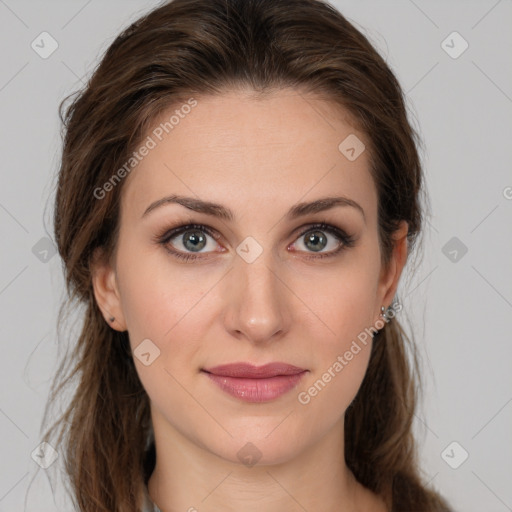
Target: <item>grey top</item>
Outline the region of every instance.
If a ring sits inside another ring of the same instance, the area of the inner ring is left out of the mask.
[[[148,491],[147,487],[145,487],[144,502],[142,512],[161,512],[161,510],[152,502],[150,497]]]

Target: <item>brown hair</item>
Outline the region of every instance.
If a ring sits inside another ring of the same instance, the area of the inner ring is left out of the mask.
[[[413,249],[424,217],[419,203],[423,180],[417,146],[422,143],[408,120],[403,93],[392,71],[362,33],[328,3],[318,0],[176,0],[163,4],[135,22],[114,39],[86,86],[63,113],[66,97],[59,110],[65,133],[55,206],[54,225],[56,240],[64,265],[70,308],[77,305],[83,308],[84,318],[77,344],[60,365],[45,413],[67,385],[75,385],[69,406],[45,434],[60,432],[56,444],[61,445],[75,501],[81,512],[134,512],[140,509],[143,491],[154,466],[154,447],[148,397],[139,380],[129,348],[127,332],[117,332],[107,325],[94,299],[90,265],[95,248],[103,248],[108,257],[115,250],[122,180],[99,201],[94,194],[129,158],[156,118],[165,110],[187,98],[245,87],[262,94],[287,87],[314,93],[347,110],[368,137],[371,170],[378,194],[378,226],[383,265],[390,261],[393,233],[402,219],[408,222],[408,248]],[[345,414],[346,463],[362,485],[383,496],[392,511],[449,511],[446,502],[422,481],[412,431],[418,380],[415,350],[396,317],[375,336],[367,374],[355,399]],[[406,346],[411,349],[411,367]]]

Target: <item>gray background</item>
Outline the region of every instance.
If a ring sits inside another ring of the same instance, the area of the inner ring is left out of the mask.
[[[416,425],[423,469],[436,488],[449,498],[457,510],[471,512],[503,512],[512,509],[512,389],[510,320],[512,311],[512,193],[511,150],[512,76],[510,60],[512,53],[512,1],[401,1],[385,2],[352,0],[333,2],[382,52],[406,91],[414,124],[418,125],[426,146],[423,156],[433,215],[425,229],[425,254],[415,274],[406,270],[399,292],[422,356],[426,382],[425,398],[417,414]],[[39,444],[41,416],[57,357],[56,315],[64,293],[60,261],[50,248],[52,200],[61,143],[57,108],[59,100],[82,85],[120,29],[158,3],[147,0],[34,1],[0,0],[0,35],[2,62],[0,70],[1,146],[0,224],[2,243],[0,274],[0,297],[2,353],[0,379],[0,512],[69,510],[52,490],[48,476],[30,456]],[[56,51],[44,60],[30,45],[45,30],[59,43]],[[448,35],[457,30],[470,46],[459,56],[463,41]]]

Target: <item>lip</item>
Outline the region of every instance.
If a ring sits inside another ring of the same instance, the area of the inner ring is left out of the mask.
[[[289,376],[298,374],[307,370],[282,362],[275,362],[273,363],[269,363],[262,366],[256,366],[249,363],[234,363],[216,366],[211,368],[203,369],[208,373],[219,376],[240,378],[261,379],[279,376]]]
[[[259,367],[248,363],[238,363],[222,365],[202,370],[221,390],[234,397],[249,402],[266,402],[276,399],[285,394],[295,387],[305,374],[307,370],[286,363],[278,362],[264,365]]]

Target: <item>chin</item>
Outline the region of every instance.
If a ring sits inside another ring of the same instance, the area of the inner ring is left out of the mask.
[[[285,463],[293,459],[305,449],[307,442],[302,435],[294,435],[290,423],[285,426],[286,420],[279,426],[286,414],[278,421],[274,418],[259,422],[258,426],[254,426],[254,418],[248,418],[246,422],[237,426],[229,425],[226,429],[232,436],[225,432],[214,440],[211,432],[204,434],[203,443],[204,448],[228,462],[238,464],[249,467],[266,465],[270,466]],[[251,423],[248,427],[249,420]]]

